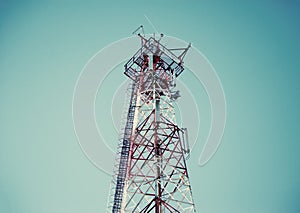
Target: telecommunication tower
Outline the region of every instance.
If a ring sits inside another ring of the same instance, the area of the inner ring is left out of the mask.
[[[141,40],[141,47],[136,53],[125,65],[125,70],[124,74],[130,78],[131,82],[128,89],[129,93],[129,106],[126,115],[126,120],[118,146],[110,195],[107,208],[107,213],[172,213],[176,212],[185,213],[195,212],[195,210],[186,162],[190,150],[188,145],[186,129],[178,127],[176,123],[173,102],[180,96],[179,91],[175,91],[176,79],[184,70],[183,63],[183,59],[191,45],[184,48],[170,49],[161,44],[162,33],[159,39],[138,34]]]

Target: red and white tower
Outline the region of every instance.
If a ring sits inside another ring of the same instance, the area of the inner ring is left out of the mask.
[[[175,90],[176,82],[176,78],[184,71],[183,60],[190,46],[184,48],[170,49],[161,44],[160,40],[154,37],[146,38],[139,34],[141,41],[141,47],[136,53],[125,65],[125,73],[131,80],[130,89],[130,98],[126,122],[121,139],[119,143],[112,183],[111,193],[108,204],[107,212],[111,213],[172,213],[176,212],[185,213],[195,212],[195,210],[186,162],[186,158],[190,152],[186,138],[186,130],[177,126],[175,118],[175,113],[173,105],[174,101],[179,97],[179,92]]]

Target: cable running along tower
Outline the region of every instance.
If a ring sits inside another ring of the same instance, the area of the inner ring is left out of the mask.
[[[125,65],[125,70],[124,74],[130,78],[131,82],[128,88],[129,94],[129,106],[126,115],[126,120],[118,146],[110,196],[108,202],[107,213],[194,213],[195,211],[186,163],[186,159],[189,154],[189,148],[186,135],[187,135],[186,129],[178,127],[175,120],[175,112],[173,107],[173,103],[180,95],[175,89],[176,78],[184,71],[183,60],[190,46],[183,48],[169,49],[160,43],[162,36],[158,39],[154,37],[145,38],[147,37],[138,34],[141,40],[141,47],[136,53]]]

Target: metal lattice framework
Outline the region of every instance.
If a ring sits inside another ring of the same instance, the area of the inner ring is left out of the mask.
[[[179,95],[178,91],[174,91],[175,87],[175,79],[184,71],[182,60],[190,46],[178,49],[168,49],[161,44],[160,41],[152,37],[147,39],[140,35],[142,43],[141,47],[138,51],[125,65],[125,74],[133,80],[129,87],[130,100],[126,118],[125,127],[118,148],[111,191],[111,195],[108,202],[107,212],[119,213],[120,212],[140,212],[147,213],[153,212],[157,213],[174,212],[195,212],[190,183],[186,163],[186,158],[189,153],[188,144],[185,139],[185,129],[177,127],[175,119],[175,112],[172,104]],[[181,54],[178,56],[173,53],[173,50],[181,50]]]

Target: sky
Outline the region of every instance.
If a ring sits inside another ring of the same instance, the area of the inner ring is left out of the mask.
[[[148,34],[155,30],[191,43],[205,55],[215,69],[223,85],[227,106],[227,121],[222,143],[216,154],[206,166],[198,167],[198,160],[204,141],[209,118],[208,102],[202,87],[193,83],[193,76],[187,70],[179,77],[194,96],[204,123],[188,164],[194,199],[197,212],[212,213],[295,213],[300,212],[300,156],[299,124],[300,64],[300,0],[268,0],[238,1],[234,0],[162,1],[118,1],[22,0],[0,0],[0,131],[0,213],[54,213],[105,212],[111,177],[91,163],[80,147],[73,127],[72,110],[72,98],[77,79],[88,60],[101,49],[115,41],[131,36],[133,31],[142,24]],[[116,145],[118,136],[113,127],[113,122],[106,112],[110,112],[111,95],[126,78],[123,74],[122,66],[117,66],[107,80],[96,101],[96,114],[99,128],[112,148]],[[185,112],[188,104],[183,97],[179,104]],[[145,16],[149,18],[156,29],[153,28]]]

